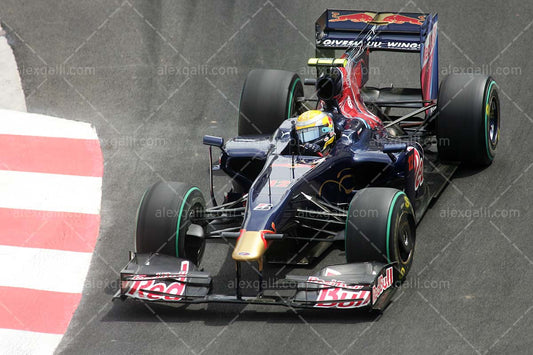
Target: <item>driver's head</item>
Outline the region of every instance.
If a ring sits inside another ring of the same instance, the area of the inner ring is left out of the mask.
[[[332,118],[324,112],[317,110],[311,110],[305,112],[299,116],[296,122],[296,131],[301,144],[309,143],[318,145],[321,151],[323,151],[335,141],[335,132]]]

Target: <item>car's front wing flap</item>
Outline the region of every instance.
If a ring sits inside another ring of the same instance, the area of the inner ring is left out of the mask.
[[[209,274],[198,270],[194,264],[187,260],[159,254],[138,254],[133,256],[129,262],[120,273],[121,288],[115,296],[123,299],[128,298],[134,298],[149,301],[171,301],[175,302],[191,298],[205,297],[211,289],[212,280]]]
[[[212,278],[208,273],[198,270],[194,264],[187,260],[159,254],[136,254],[120,273],[121,288],[114,297],[124,299],[131,298],[154,302],[187,303],[192,304],[219,303],[262,304],[277,305],[297,308],[340,309],[367,308],[383,310],[389,302],[399,283],[399,275],[393,264],[387,264],[376,262],[357,263],[328,266],[311,276],[287,275],[285,279],[279,280],[275,286],[255,296],[238,296],[238,292],[232,295],[211,294],[212,286]],[[292,295],[283,295],[287,290],[291,291]]]

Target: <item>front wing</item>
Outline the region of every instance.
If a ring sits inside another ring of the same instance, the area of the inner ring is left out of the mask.
[[[198,270],[194,264],[187,260],[160,254],[133,254],[129,262],[120,273],[121,288],[113,298],[125,300],[129,298],[152,302],[197,304],[212,303],[267,304],[298,308],[331,309],[347,309],[362,308],[382,310],[387,306],[400,283],[399,274],[394,265],[376,262],[367,262],[328,266],[311,276],[287,275],[285,279],[278,280],[274,286],[261,290],[254,296],[241,296],[237,288],[234,295],[211,294],[213,280],[209,274]],[[238,281],[235,286],[239,287]]]

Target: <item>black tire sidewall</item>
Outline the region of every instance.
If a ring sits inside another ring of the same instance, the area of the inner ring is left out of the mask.
[[[347,263],[376,261],[385,263],[398,262],[400,274],[403,278],[408,272],[412,263],[416,238],[416,228],[413,207],[404,192],[390,188],[366,188],[357,192],[350,204],[345,231],[345,247]],[[413,247],[410,258],[405,264],[399,256],[399,243],[398,232],[400,223],[408,223],[412,233]],[[369,214],[363,218],[360,213],[354,215],[354,210],[365,211]]]
[[[442,161],[455,161],[479,165],[489,165],[494,158],[497,144],[493,146],[489,145],[488,119],[486,112],[486,105],[493,96],[497,101],[497,116],[498,120],[497,127],[498,133],[500,128],[499,109],[500,111],[499,99],[495,82],[491,77],[482,75],[473,75],[463,74],[461,75],[450,75],[442,82],[439,92],[436,126],[439,157]]]
[[[137,219],[137,226],[135,244],[136,253],[153,253],[157,252],[163,254],[185,258],[189,256],[185,253],[186,235],[187,230],[190,224],[190,220],[189,216],[191,209],[197,206],[201,209],[205,209],[205,201],[202,194],[198,188],[181,183],[173,182],[158,182],[153,185],[147,190],[142,199],[138,210]],[[178,253],[176,253],[176,242],[177,244]],[[178,229],[178,219],[179,221],[179,232]]]
[[[296,98],[303,96],[303,85],[299,76],[295,73],[281,70],[263,69],[255,69],[250,72],[245,81],[241,95],[239,107],[238,136],[259,135],[272,135],[285,119],[289,118],[299,111]]]

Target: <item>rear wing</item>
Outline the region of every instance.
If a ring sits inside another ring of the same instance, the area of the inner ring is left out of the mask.
[[[368,43],[369,50],[388,50],[408,52],[420,52],[422,100],[436,100],[438,93],[438,38],[437,27],[438,15],[429,13],[410,13],[376,12],[352,10],[327,10],[316,20],[316,43],[317,57],[331,56],[331,50],[338,49],[347,49],[358,44],[373,26],[377,26],[376,33]]]
[[[432,16],[431,14],[411,13],[374,12],[362,11],[340,10],[327,10],[316,20],[316,47],[321,48],[344,49],[357,44],[356,38],[361,34],[368,30],[373,25],[378,25],[378,35],[369,43],[370,49],[414,51],[416,52],[420,51],[422,40],[422,35],[426,30]]]

